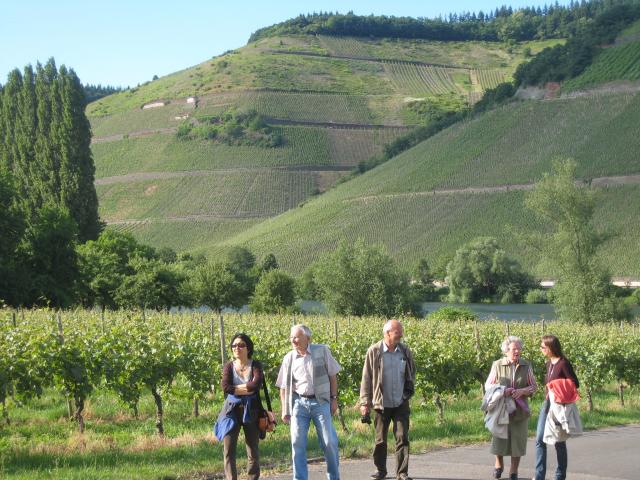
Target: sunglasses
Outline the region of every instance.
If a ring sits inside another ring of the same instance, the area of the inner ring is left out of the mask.
[[[232,349],[236,348],[241,349],[246,348],[246,344],[242,343],[238,343],[236,344],[232,344],[231,347]]]

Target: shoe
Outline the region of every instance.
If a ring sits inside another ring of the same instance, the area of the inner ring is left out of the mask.
[[[376,480],[381,480],[385,479],[387,474],[386,472],[379,471],[375,470],[370,476],[371,479]]]
[[[493,477],[493,478],[497,480],[501,478],[503,471],[503,469],[501,468],[494,468]]]
[[[517,473],[514,473],[510,474],[509,480],[518,480],[518,475]]]
[[[413,479],[406,474],[402,474],[397,477],[397,480],[411,480]]]

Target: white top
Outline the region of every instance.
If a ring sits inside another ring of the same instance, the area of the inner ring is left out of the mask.
[[[235,367],[235,362],[232,366],[233,378],[233,384],[235,385],[239,385],[247,383],[250,380],[251,376],[252,362],[251,360],[248,364],[249,367],[245,376],[244,377],[239,374]]]

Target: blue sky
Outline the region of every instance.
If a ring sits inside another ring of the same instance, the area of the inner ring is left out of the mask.
[[[438,1],[400,0],[309,1],[199,0],[165,1],[161,0],[109,0],[98,2],[91,0],[11,0],[3,5],[0,20],[0,83],[5,83],[9,70],[38,62],[44,63],[53,55],[57,63],[73,68],[84,83],[120,86],[133,86],[151,79],[155,75],[162,76],[194,65],[228,50],[244,46],[253,31],[304,13],[323,11],[338,11],[343,14],[352,9],[356,14],[394,15],[432,18],[452,12],[492,10],[503,4],[517,7],[555,3],[551,1],[461,0]]]

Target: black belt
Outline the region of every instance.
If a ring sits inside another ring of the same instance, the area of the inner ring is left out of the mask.
[[[308,395],[298,394],[297,394],[298,396],[309,399],[313,399],[316,398],[315,394]]]

